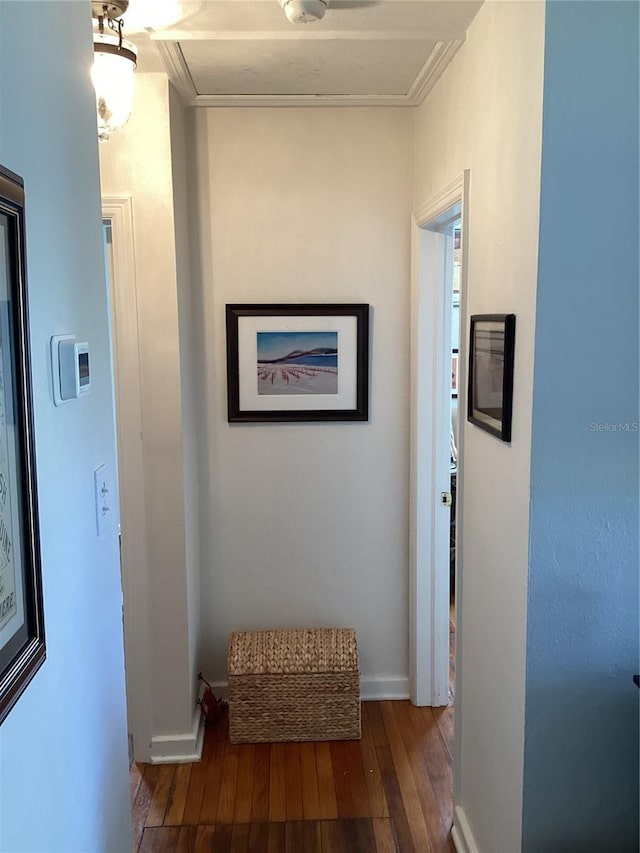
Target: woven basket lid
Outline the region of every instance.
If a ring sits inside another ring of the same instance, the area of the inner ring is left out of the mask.
[[[358,660],[355,630],[343,628],[313,628],[234,632],[230,635],[228,653],[228,675],[323,673],[332,672],[358,672]]]

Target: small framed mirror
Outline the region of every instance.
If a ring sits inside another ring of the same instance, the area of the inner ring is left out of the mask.
[[[506,442],[511,442],[512,403],[513,399],[513,378],[515,335],[515,314],[510,314],[471,315],[470,324],[468,403],[467,417],[469,421]]]

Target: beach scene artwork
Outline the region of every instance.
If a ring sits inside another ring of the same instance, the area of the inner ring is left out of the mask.
[[[334,331],[317,331],[283,332],[270,331],[257,333],[257,395],[325,395],[338,393],[338,333]]]

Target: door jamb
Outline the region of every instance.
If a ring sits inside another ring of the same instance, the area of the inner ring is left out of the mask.
[[[149,761],[152,735],[152,717],[148,698],[151,694],[150,649],[150,622],[148,608],[148,570],[141,389],[133,208],[131,195],[102,197],[102,217],[112,222],[113,275],[109,285],[112,322],[111,329],[116,410],[121,532],[121,566],[123,597],[123,617],[128,724],[133,739],[134,761]]]
[[[455,180],[414,210],[412,220],[411,367],[411,447],[410,546],[410,697],[413,704],[439,706],[448,704],[449,652],[449,589],[448,568],[436,571],[436,556],[442,562],[444,522],[439,493],[450,489],[443,461],[447,459],[449,427],[445,431],[444,418],[449,422],[450,387],[446,381],[445,359],[451,357],[445,352],[447,316],[450,328],[450,300],[445,298],[444,235],[438,231],[439,220],[458,204],[462,221],[462,250],[459,365],[458,458],[464,460],[464,432],[462,418],[466,380],[467,277],[469,170],[465,170]],[[456,601],[460,600],[462,589],[463,542],[461,537],[464,484],[463,468],[460,464],[457,482],[456,541]],[[460,643],[462,624],[456,611],[456,648]],[[456,681],[456,699],[459,706],[460,682]]]

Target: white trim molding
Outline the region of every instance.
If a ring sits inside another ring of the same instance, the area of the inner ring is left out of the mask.
[[[447,363],[450,358],[451,302],[444,293],[452,271],[447,268],[447,247],[453,240],[443,232],[445,227],[460,215],[463,220],[463,251],[461,321],[464,330],[466,322],[466,215],[470,175],[466,170],[425,202],[415,208],[412,219],[411,343],[411,389],[410,590],[410,700],[417,705],[442,706],[448,704],[449,636],[449,524],[440,500],[440,492],[449,492],[450,390]],[[460,351],[461,383],[464,383],[465,343],[462,333]],[[457,518],[461,519],[462,483],[459,477],[458,487]],[[456,549],[458,568],[462,563],[462,549]],[[459,441],[459,455],[462,459],[463,442]],[[462,627],[456,622],[457,635]]]
[[[155,41],[163,64],[170,81],[175,86],[186,106],[193,106],[198,95],[179,43],[167,41]]]
[[[409,676],[378,675],[369,677],[361,677],[360,684],[360,695],[361,701],[405,700],[409,698]],[[228,681],[213,681],[212,686],[214,694],[217,698],[228,699]]]
[[[416,105],[406,94],[396,95],[203,95],[197,94],[188,105],[196,107],[335,107],[386,106],[402,106],[411,107]]]
[[[411,86],[406,93],[390,94],[335,94],[331,95],[297,94],[268,95],[254,94],[202,94],[198,92],[179,42],[171,33],[164,34],[159,32],[152,35],[152,39],[157,48],[169,79],[176,88],[187,106],[200,107],[296,107],[319,106],[329,107],[344,106],[397,106],[416,107],[422,103],[464,42],[464,36],[437,41]],[[336,34],[318,32],[312,36],[303,28],[300,32],[286,31],[280,35],[280,40],[289,39],[329,38]],[[186,41],[204,39],[208,34],[214,40],[227,40],[236,34],[216,32],[212,33],[192,34]],[[383,33],[341,33],[341,38],[357,38],[364,40],[388,36]],[[241,39],[267,40],[273,33],[237,33]],[[405,35],[413,40],[434,36],[422,34],[390,33],[391,38],[397,40]]]
[[[382,675],[378,676],[366,677],[361,678],[361,701],[404,700],[409,699],[409,680],[408,676],[401,676]]]
[[[479,849],[475,841],[468,823],[464,810],[461,806],[456,806],[454,813],[454,821],[451,833],[451,837],[455,846],[457,853],[479,853]]]
[[[154,42],[165,41],[178,42],[193,41],[353,41],[433,41],[452,43],[459,37],[459,33],[450,31],[428,32],[417,30],[412,31],[370,30],[318,30],[301,27],[274,31],[258,30],[163,30],[150,32],[150,40]]]
[[[406,95],[411,101],[413,106],[419,106],[434,87],[444,71],[464,42],[464,38],[450,41],[438,41]]]
[[[194,713],[192,731],[182,734],[156,736],[152,738],[151,744],[150,763],[155,764],[167,764],[199,762],[201,760],[204,735],[204,718],[198,706]]]
[[[413,218],[417,227],[421,228],[432,222],[436,221],[456,204],[462,202],[468,170],[459,175],[443,188],[414,210]]]

